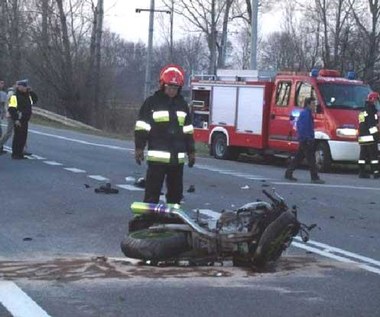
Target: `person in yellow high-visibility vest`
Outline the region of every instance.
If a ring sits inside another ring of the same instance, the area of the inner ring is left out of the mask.
[[[23,152],[26,143],[28,131],[28,123],[31,117],[32,111],[32,106],[36,103],[38,99],[36,94],[29,89],[27,80],[22,80],[16,82],[16,92],[10,97],[8,107],[8,111],[11,117],[14,122],[14,135],[12,145],[12,159],[25,159]]]

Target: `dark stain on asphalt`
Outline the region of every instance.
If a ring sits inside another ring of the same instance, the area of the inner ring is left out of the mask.
[[[0,262],[0,278],[8,280],[18,280],[22,279],[46,281],[69,282],[73,282],[83,280],[116,279],[149,278],[153,279],[178,278],[182,279],[203,278],[224,278],[238,276],[247,278],[262,275],[283,273],[287,274],[297,271],[309,271],[316,268],[323,269],[331,269],[335,266],[328,262],[321,261],[312,256],[292,256],[282,258],[274,265],[270,265],[263,269],[258,269],[253,267],[245,268],[241,268],[233,267],[229,262],[224,266],[199,266],[195,267],[167,266],[161,267],[145,265],[135,260],[128,261],[128,259],[109,259],[105,257],[83,258],[74,258],[56,259],[45,261],[4,261]]]

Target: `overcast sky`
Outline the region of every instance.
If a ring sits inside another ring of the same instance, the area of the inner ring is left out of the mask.
[[[138,41],[147,42],[148,34],[149,12],[144,12],[139,14],[135,12],[135,8],[149,8],[150,4],[150,0],[105,0],[105,26],[111,29],[112,32],[118,33],[125,39],[131,41]],[[260,33],[265,35],[266,34],[280,29],[281,17],[280,13],[267,13],[260,18]],[[183,28],[184,21],[177,15],[174,15],[174,20],[175,38],[180,38],[186,34]],[[161,14],[161,17],[157,16],[155,21],[156,25],[155,30],[155,43],[160,42],[160,30],[159,21],[166,19],[169,21],[169,15]],[[161,0],[156,0],[155,3],[157,9],[163,7]]]

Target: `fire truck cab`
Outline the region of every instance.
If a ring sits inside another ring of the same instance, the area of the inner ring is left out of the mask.
[[[358,80],[354,80],[355,73],[349,73],[347,78],[342,78],[337,70],[314,70],[310,73],[283,72],[276,75],[249,70],[219,70],[216,76],[193,76],[191,83],[191,102],[190,106],[193,119],[195,141],[209,144],[211,155],[218,159],[235,159],[242,153],[254,153],[280,155],[294,153],[298,147],[296,127],[296,121],[304,105],[305,98],[314,97],[318,104],[317,111],[315,115],[316,157],[318,167],[320,171],[327,171],[333,162],[342,161],[357,161],[359,156],[359,146],[357,141],[358,113],[363,107],[367,96],[371,90],[369,86]]]

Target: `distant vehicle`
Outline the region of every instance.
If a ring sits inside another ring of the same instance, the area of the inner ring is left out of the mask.
[[[329,170],[333,162],[346,161],[357,161],[359,157],[359,146],[357,142],[358,116],[359,109],[363,108],[366,97],[371,90],[369,86],[361,81],[355,79],[355,73],[349,72],[347,78],[342,78],[337,70],[314,70],[310,73],[286,72],[281,72],[276,75],[249,70],[219,70],[216,76],[193,76],[191,83],[191,109],[195,130],[194,135],[196,141],[209,144],[211,155],[218,159],[237,159],[240,153],[258,153],[266,155],[277,155],[295,153],[298,147],[296,128],[296,119],[303,107],[305,98],[314,97],[318,102],[318,107],[315,116],[316,142],[316,159],[318,168],[321,172]]]

